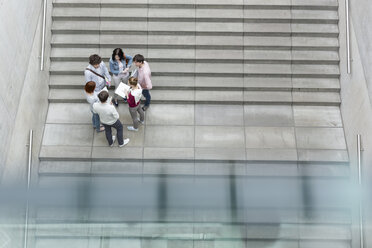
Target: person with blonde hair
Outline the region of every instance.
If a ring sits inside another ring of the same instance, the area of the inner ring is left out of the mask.
[[[127,126],[128,130],[133,131],[138,131],[139,123],[144,124],[144,112],[142,108],[140,106],[140,102],[142,94],[142,89],[138,83],[138,79],[133,77],[130,77],[128,83],[129,81],[130,88],[128,92],[126,92],[127,101],[129,106],[129,111],[133,121],[133,126]],[[140,118],[138,119],[137,113],[139,114]]]

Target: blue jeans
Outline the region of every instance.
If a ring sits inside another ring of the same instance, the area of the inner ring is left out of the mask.
[[[124,143],[123,138],[123,127],[121,122],[119,121],[121,120],[117,120],[114,124],[111,125],[103,124],[105,128],[105,132],[106,138],[110,146],[111,145],[113,144],[112,133],[112,128],[115,128],[117,131],[117,138],[119,145],[122,145]]]
[[[146,98],[144,106],[148,106],[150,105],[151,97],[150,93],[148,89],[143,89],[142,92],[143,96]]]
[[[92,120],[93,126],[96,130],[98,133],[100,130],[100,120],[99,115],[92,112]]]

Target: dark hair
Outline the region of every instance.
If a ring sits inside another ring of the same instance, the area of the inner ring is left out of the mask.
[[[94,54],[90,56],[89,59],[89,63],[92,65],[96,65],[101,63],[102,62],[102,58],[98,55],[96,54]]]
[[[126,60],[126,57],[122,49],[121,48],[117,48],[113,50],[112,59],[114,62],[115,60],[115,56],[118,55],[121,61],[124,60]]]
[[[106,91],[101,91],[98,95],[99,100],[103,103],[106,102],[109,96],[108,92]]]
[[[85,91],[88,93],[93,93],[96,86],[96,83],[94,81],[90,81],[86,83],[85,87]]]
[[[134,56],[133,61],[135,62],[144,63],[145,59],[143,55],[139,54],[138,54]]]
[[[128,81],[130,85],[135,86],[137,85],[138,81],[138,79],[134,77],[130,77]]]

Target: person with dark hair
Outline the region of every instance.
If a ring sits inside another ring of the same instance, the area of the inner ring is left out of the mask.
[[[102,124],[104,125],[105,129],[106,138],[110,146],[112,147],[116,139],[116,137],[112,135],[112,128],[115,128],[117,131],[117,136],[119,147],[122,147],[129,143],[129,139],[123,139],[123,126],[119,119],[119,115],[115,108],[112,104],[109,98],[109,95],[107,91],[101,91],[98,95],[100,102],[93,103],[93,112],[98,114],[100,118]]]
[[[150,92],[149,92],[152,88],[151,75],[151,71],[149,65],[145,60],[144,56],[140,54],[138,54],[134,56],[133,60],[135,64],[138,69],[135,75],[133,75],[138,77],[138,82],[142,88],[142,93],[145,98],[146,98],[144,106],[142,108],[143,111],[146,111],[150,104],[151,98]]]
[[[113,50],[112,58],[111,56],[109,63],[110,67],[110,70],[113,75],[112,79],[114,83],[115,87],[116,90],[118,86],[119,86],[120,82],[127,83],[129,76],[129,69],[131,66],[133,61],[133,57],[129,55],[124,54],[123,50],[121,48],[117,48]],[[113,102],[116,107],[118,106],[118,102],[117,100],[118,96],[116,93],[114,96],[114,100]]]
[[[96,83],[96,86],[95,91],[100,92],[106,85],[110,86],[111,84],[111,77],[105,64],[100,56],[96,54],[94,54],[89,57],[89,64],[85,70],[84,74],[85,74],[86,83],[87,82],[92,81]]]
[[[129,111],[133,121],[133,126],[127,126],[128,130],[133,131],[138,131],[139,123],[144,124],[144,113],[141,107],[140,106],[140,102],[142,94],[142,90],[140,86],[139,86],[137,82],[138,82],[137,78],[131,77],[129,79],[129,85],[131,86],[130,91],[126,92],[127,100],[129,107]],[[139,120],[137,116],[137,111],[138,112],[140,116]]]
[[[93,105],[94,103],[99,101],[97,94],[97,92],[95,92],[96,84],[96,83],[92,81],[88,81],[90,82],[87,82],[84,88],[85,90],[87,102],[90,104],[90,110],[92,113],[92,119],[93,127],[96,129],[97,133],[100,132],[104,131],[104,127],[100,125],[100,120],[99,115],[93,112]]]

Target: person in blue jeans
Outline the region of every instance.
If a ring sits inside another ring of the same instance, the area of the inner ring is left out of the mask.
[[[117,136],[119,147],[122,147],[129,143],[129,139],[124,140],[123,135],[123,126],[119,119],[119,115],[116,109],[113,105],[107,91],[102,91],[97,95],[100,101],[93,104],[93,112],[99,115],[101,123],[104,125],[105,129],[106,138],[110,146],[112,147],[116,139],[116,137],[112,135],[112,128],[115,128],[117,131]]]
[[[129,76],[129,68],[131,67],[133,60],[132,56],[128,55],[125,54],[121,48],[117,48],[113,50],[113,53],[110,59],[109,64],[110,70],[113,75],[112,79],[114,83],[115,87],[116,90],[120,83],[121,82],[127,84]],[[118,96],[116,93],[114,96],[113,104],[117,107],[118,106],[118,102],[117,100]]]
[[[151,71],[150,67],[148,63],[145,59],[143,55],[139,54],[138,54],[134,56],[133,60],[137,68],[138,68],[136,73],[133,76],[138,78],[138,82],[142,89],[142,93],[146,100],[144,105],[142,108],[143,111],[145,111],[149,108],[151,100],[150,90],[152,89],[151,72]]]
[[[106,129],[104,127],[100,125],[100,120],[99,115],[94,113],[93,110],[93,104],[99,101],[97,94],[96,90],[95,92],[96,84],[96,83],[92,81],[88,81],[90,82],[87,82],[84,89],[85,89],[86,97],[87,101],[90,105],[90,110],[92,113],[92,120],[93,126],[97,132],[97,133],[100,132],[104,131]]]

